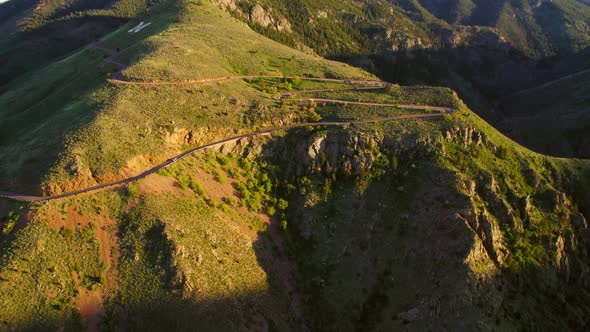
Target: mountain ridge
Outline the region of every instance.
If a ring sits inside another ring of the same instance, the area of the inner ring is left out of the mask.
[[[548,157],[517,144],[475,113],[448,87],[386,84],[370,72],[319,56],[305,47],[293,49],[256,33],[240,17],[207,0],[184,0],[163,5],[130,20],[96,41],[106,51],[89,46],[29,71],[5,84],[0,95],[1,156],[0,181],[1,188],[31,188],[39,192],[57,193],[128,178],[168,160],[176,162],[137,181],[118,188],[48,202],[24,203],[0,199],[0,299],[0,325],[6,330],[196,330],[239,330],[320,331],[457,329],[500,330],[543,329],[584,330],[588,325],[590,245],[589,208],[590,163],[586,160]],[[298,127],[230,142],[175,161],[175,156],[218,140],[277,127],[319,123],[357,124],[333,127]],[[457,109],[453,114],[436,114],[437,109],[407,110],[401,105],[427,105]],[[353,78],[362,82],[381,82],[372,89],[355,89]],[[380,118],[427,117],[382,123]],[[135,34],[129,30],[142,22],[151,24]],[[111,78],[142,84],[112,84]],[[230,76],[237,79],[210,80]]]

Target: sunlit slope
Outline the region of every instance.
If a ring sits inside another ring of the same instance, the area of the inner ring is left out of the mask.
[[[356,102],[428,104],[458,108],[457,113],[427,120],[415,119],[340,128],[308,127],[240,141],[183,159],[166,169],[125,187],[72,199],[20,207],[14,203],[0,205],[3,257],[0,263],[0,320],[3,329],[79,330],[93,325],[108,330],[274,330],[285,331],[422,330],[446,328],[452,330],[584,329],[588,322],[588,249],[589,162],[559,159],[537,154],[514,143],[467,109],[450,89],[431,87],[390,87],[381,91],[331,91],[304,95],[345,100],[351,104],[274,101],[275,92],[299,84],[306,88],[339,87],[346,84],[274,79],[240,79],[194,84],[194,80],[239,75],[272,75],[358,78],[371,77],[360,70],[289,49],[256,34],[208,1],[183,1],[144,20],[153,23],[140,34],[127,33],[135,22],[100,41],[101,45],[122,51],[116,61],[130,64],[118,82],[106,83],[108,73],[78,81],[109,52],[87,49],[62,62],[51,65],[22,83],[22,91],[39,92],[38,100],[55,100],[54,106],[43,107],[16,94],[2,96],[5,104],[20,102],[23,106],[7,108],[22,139],[45,135],[56,142],[50,172],[42,171],[44,192],[56,193],[134,175],[186,149],[230,136],[272,126],[305,121],[350,121],[427,111],[352,104]],[[53,116],[64,117],[69,133],[47,131],[57,124]],[[69,81],[75,87],[86,87],[78,94],[51,88]],[[20,154],[16,143],[8,143],[4,157],[10,161]],[[45,155],[31,143],[22,149],[37,159]],[[29,125],[24,115],[44,114],[42,122]],[[152,85],[123,84],[136,81],[174,84]],[[12,174],[28,175],[12,164]],[[76,112],[68,112],[70,105],[81,105]]]
[[[116,173],[131,157],[146,153],[155,154],[170,152],[161,143],[162,137],[154,132],[177,121],[190,131],[206,121],[221,117],[220,126],[233,129],[244,125],[239,123],[242,111],[261,95],[239,82],[228,82],[217,92],[220,102],[211,101],[210,93],[196,94],[184,87],[175,86],[164,91],[106,84],[107,73],[117,70],[115,66],[100,62],[110,53],[89,47],[81,51],[11,83],[0,97],[2,136],[1,156],[10,162],[3,163],[0,172],[0,182],[4,189],[35,191],[59,156],[62,162],[53,168],[53,173],[63,172],[66,165],[76,173],[91,171],[99,182],[106,178],[118,177]],[[132,65],[122,74],[125,80],[167,80],[176,81],[247,74],[301,75],[351,77],[368,77],[366,73],[342,64],[328,61],[290,49],[257,34],[208,1],[164,5],[144,20],[152,24],[138,33],[128,33],[129,29],[140,22],[132,22],[97,43],[102,46],[121,50],[115,61]],[[234,104],[235,100],[224,97],[232,95],[243,104],[239,112]],[[93,179],[85,178],[80,184],[94,183]],[[231,107],[233,111],[223,116],[219,116]],[[67,153],[62,153],[67,145]]]
[[[115,68],[103,62],[108,54],[88,46],[42,68],[28,73],[12,81],[0,89],[0,156],[4,161],[0,166],[0,188],[5,189],[34,192],[39,191],[40,182],[63,149],[65,137],[91,122],[102,107],[92,94],[105,85],[107,78]],[[137,24],[133,22],[106,38],[119,46],[127,48],[140,44],[148,36],[164,29],[175,18],[176,9],[164,5],[158,12],[158,16],[149,17],[154,26],[137,34],[130,34],[126,31]]]

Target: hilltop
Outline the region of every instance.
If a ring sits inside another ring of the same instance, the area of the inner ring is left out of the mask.
[[[205,0],[160,3],[95,41],[6,83],[0,96],[1,158],[6,161],[0,165],[0,189],[35,195],[55,195],[133,177],[163,162],[167,167],[119,187],[47,202],[0,201],[2,258],[0,265],[0,324],[6,330],[119,330],[221,330],[337,331],[447,328],[453,330],[586,329],[589,323],[589,250],[590,162],[582,160],[553,158],[530,151],[507,138],[469,109],[451,88],[386,84],[367,71],[321,57],[305,46],[295,49],[262,36],[216,2]],[[183,157],[181,152],[238,135],[242,137]],[[247,135],[278,126],[286,129],[254,136]],[[150,24],[137,33],[131,30],[142,22]]]

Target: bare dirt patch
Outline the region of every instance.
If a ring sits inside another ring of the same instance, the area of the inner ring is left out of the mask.
[[[217,201],[221,201],[227,197],[237,197],[236,192],[234,188],[236,181],[228,176],[226,172],[220,169],[216,169],[226,180],[226,182],[222,184],[216,177],[215,175],[207,173],[203,168],[197,167],[195,173],[196,178],[203,187],[208,197]]]
[[[78,275],[74,272],[72,276],[77,286],[78,294],[76,298],[76,306],[80,313],[84,325],[89,332],[96,332],[100,331],[100,323],[104,317],[103,296],[102,292],[99,290],[90,290],[82,286]]]
[[[76,283],[78,294],[76,298],[76,306],[79,310],[81,315],[82,321],[88,331],[99,331],[101,322],[104,317],[105,313],[104,303],[106,298],[115,290],[117,278],[117,265],[119,252],[116,231],[116,221],[111,218],[106,214],[95,216],[83,216],[79,211],[75,205],[63,207],[63,211],[59,211],[55,206],[46,208],[45,215],[48,221],[49,226],[57,231],[62,228],[71,229],[75,229],[84,227],[90,224],[94,225],[95,236],[100,244],[101,256],[106,268],[102,273],[102,279],[106,281],[99,290],[90,290],[81,285],[78,274],[74,273],[73,278]]]
[[[176,180],[172,177],[167,176],[163,176],[156,174],[152,174],[138,182],[139,190],[139,195],[148,193],[153,194],[161,194],[170,193],[181,196],[186,197],[192,196],[190,192],[180,188]]]
[[[128,160],[126,166],[119,171],[118,175],[124,177],[129,177],[134,176],[146,170],[163,161],[163,158],[151,155],[138,155]]]

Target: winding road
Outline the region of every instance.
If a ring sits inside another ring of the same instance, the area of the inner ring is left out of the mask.
[[[304,127],[328,127],[332,126],[341,127],[356,125],[379,123],[398,120],[435,118],[455,114],[456,108],[421,105],[404,105],[379,103],[347,101],[343,100],[320,98],[287,98],[288,101],[311,101],[329,103],[386,107],[393,107],[407,109],[433,110],[440,113],[429,113],[411,114],[365,120],[345,121],[327,121],[302,123],[270,128],[228,138],[185,151],[138,175],[117,181],[66,193],[50,196],[39,196],[0,191],[0,197],[29,202],[43,202],[74,197],[79,195],[98,192],[122,186],[144,178],[196,152],[218,147],[224,144],[236,142],[242,139],[271,134],[275,132]],[[108,52],[111,54],[104,62],[118,66],[119,70],[109,78],[110,83],[132,85],[178,85],[190,83],[205,83],[221,81],[231,79],[249,79],[264,78],[291,79],[295,77],[275,76],[257,76],[253,75],[243,76],[229,76],[210,79],[204,79],[187,82],[135,82],[123,81],[118,79],[122,72],[127,67],[114,59],[118,53],[118,51],[93,44],[90,47]],[[353,80],[325,78],[316,78],[300,77],[306,80],[322,82],[331,82],[364,85],[360,87],[325,89],[301,90],[293,92],[288,92],[278,95],[279,100],[296,94],[332,91],[368,90],[385,89],[390,83],[384,81],[370,80]]]

